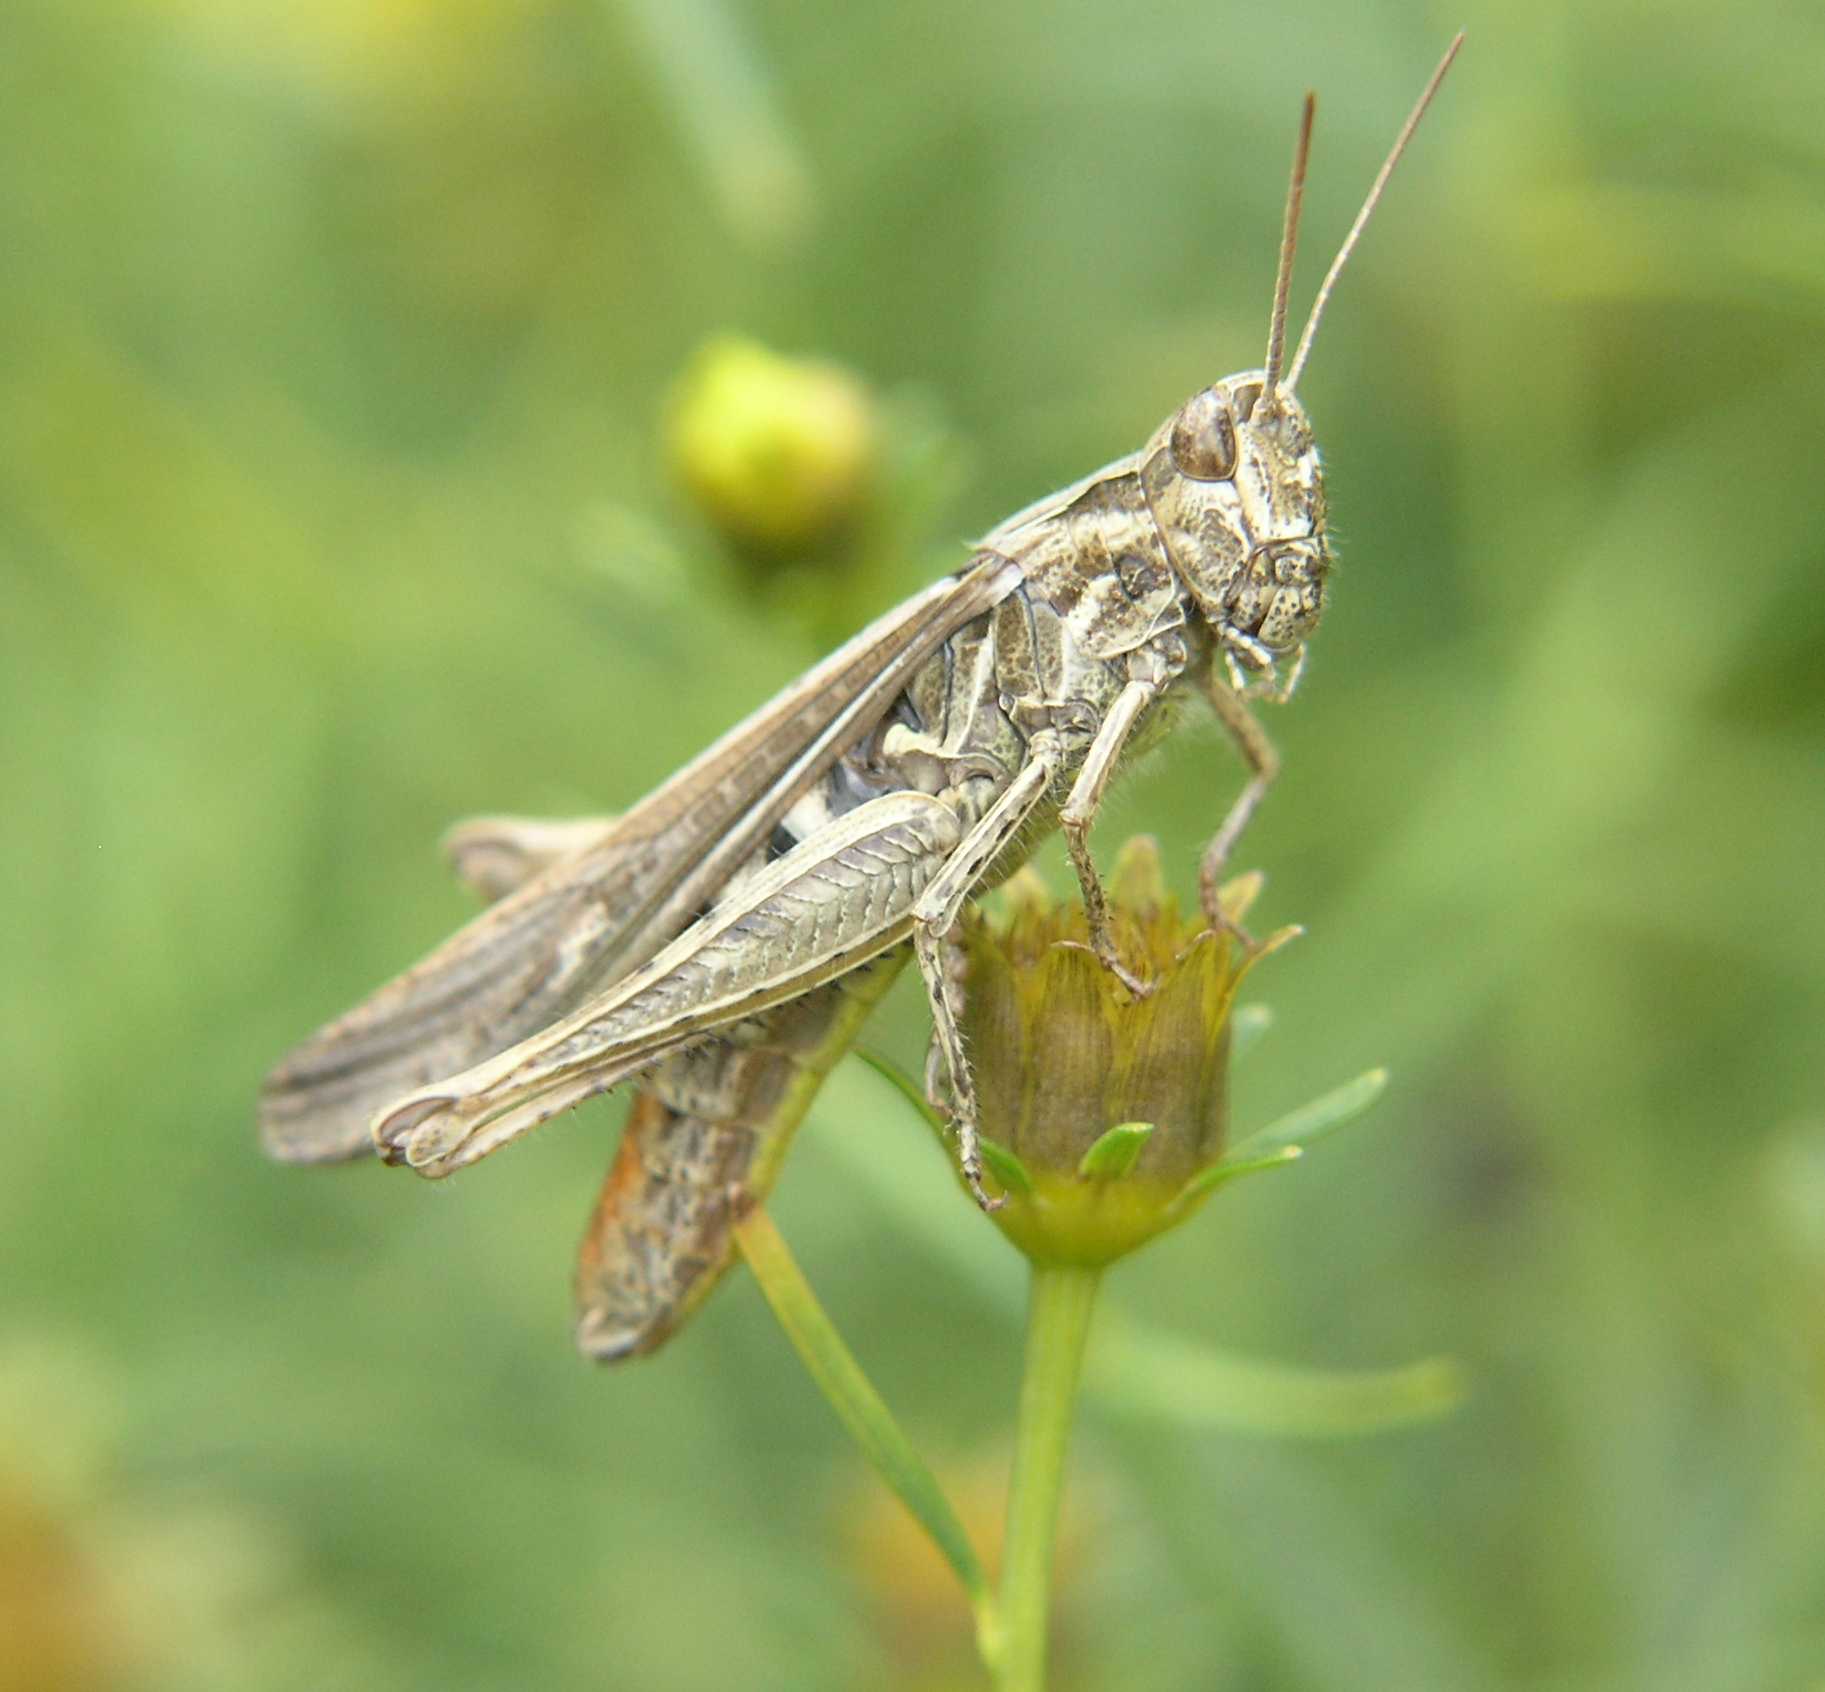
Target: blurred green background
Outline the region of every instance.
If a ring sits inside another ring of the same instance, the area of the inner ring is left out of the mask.
[[[1338,298],[1302,392],[1326,445],[1344,565],[1302,695],[1271,718],[1288,770],[1244,845],[1272,879],[1260,918],[1311,932],[1257,979],[1279,1021],[1239,1075],[1239,1129],[1379,1061],[1396,1083],[1374,1119],[1298,1171],[1244,1187],[1113,1278],[1109,1305],[1238,1352],[1343,1368],[1454,1354],[1475,1384],[1455,1418],[1371,1439],[1298,1443],[1089,1410],[1061,1606],[1060,1688],[1785,1689],[1825,1686],[1825,898],[1825,357],[1825,18],[1813,7],[1557,6],[864,5],[819,0],[9,0],[0,19],[0,952],[0,1635],[0,1688],[935,1688],[973,1686],[960,1606],[913,1555],[743,1276],[657,1360],[601,1373],[570,1350],[568,1264],[620,1114],[603,1102],[455,1183],[267,1166],[254,1146],[252,1097],[269,1062],[464,916],[433,843],[463,813],[618,809],[855,625],[939,572],[1000,515],[1136,444],[1195,386],[1260,358],[1287,155],[1302,89],[1322,90],[1299,308],[1451,28],[1471,43]],[[991,1499],[1016,1376],[1018,1272],[911,1127],[843,1072],[806,1127],[775,1212],[885,1393],[962,1494]],[[668,485],[657,439],[667,388],[703,339],[729,330],[849,365],[881,395],[899,504],[847,566],[756,584]],[[1215,733],[1175,741],[1117,795],[1098,840],[1157,830],[1182,888],[1239,775]],[[921,1008],[903,985],[872,1038],[916,1056]]]

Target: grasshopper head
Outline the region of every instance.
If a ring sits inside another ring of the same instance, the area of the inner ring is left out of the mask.
[[[1195,395],[1156,434],[1147,451],[1143,478],[1175,567],[1220,644],[1247,666],[1265,670],[1308,638],[1322,615],[1330,556],[1325,533],[1325,501],[1321,466],[1310,423],[1298,400],[1282,387],[1264,404],[1265,372],[1253,371],[1230,376]]]
[[[1395,141],[1320,286],[1295,351],[1287,359],[1287,308],[1315,110],[1313,95],[1305,98],[1288,193],[1264,369],[1227,377],[1192,397],[1150,442],[1143,471],[1147,493],[1181,578],[1226,655],[1245,666],[1272,673],[1277,658],[1302,646],[1322,616],[1330,557],[1326,539],[1323,478],[1312,430],[1295,392],[1333,289],[1408,143],[1462,43],[1462,32],[1451,42]]]

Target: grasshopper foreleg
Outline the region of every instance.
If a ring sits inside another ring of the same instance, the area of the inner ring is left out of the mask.
[[[1222,909],[1220,897],[1221,878],[1231,850],[1279,772],[1278,753],[1238,692],[1217,676],[1214,666],[1208,674],[1206,689],[1211,706],[1251,771],[1251,776],[1200,858],[1199,890],[1203,913],[1213,927],[1229,930],[1252,949],[1253,941]]]
[[[957,950],[951,937],[965,902],[987,869],[1018,834],[1025,821],[1050,788],[1059,760],[1055,739],[1047,735],[1029,744],[1030,759],[956,847],[913,908],[915,951],[930,999],[936,1048],[941,1054],[950,1085],[950,1111],[956,1131],[961,1172],[983,1210],[995,1210],[1003,1201],[990,1198],[983,1187],[975,1092],[959,1029],[960,983],[957,979]]]
[[[1151,985],[1134,976],[1121,962],[1111,929],[1106,896],[1087,842],[1090,828],[1131,730],[1145,710],[1164,692],[1164,683],[1150,679],[1129,680],[1098,729],[1058,819],[1082,893],[1091,950],[1097,958],[1137,998],[1152,992]]]
[[[1242,697],[1251,700],[1258,699],[1271,704],[1282,705],[1290,701],[1296,691],[1303,676],[1308,656],[1308,645],[1302,641],[1296,649],[1291,666],[1282,680],[1273,670],[1264,678],[1247,683],[1242,689]]]

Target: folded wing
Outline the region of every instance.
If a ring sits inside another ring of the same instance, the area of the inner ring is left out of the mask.
[[[654,957],[765,843],[794,800],[877,724],[911,673],[964,623],[998,603],[1020,578],[1015,565],[985,553],[959,575],[934,585],[882,618],[730,732],[630,811],[585,839],[481,914],[400,977],[305,1041],[268,1075],[261,1097],[260,1130],[267,1151],[286,1162],[331,1161],[372,1150],[369,1124],[389,1102],[505,1052]]]

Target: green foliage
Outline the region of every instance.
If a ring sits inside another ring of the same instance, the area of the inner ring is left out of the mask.
[[[1301,390],[1324,441],[1344,565],[1300,695],[1268,718],[1287,770],[1247,837],[1263,930],[1296,913],[1313,937],[1275,966],[1275,1025],[1241,1070],[1237,1122],[1260,1122],[1372,1063],[1401,1075],[1399,1113],[1274,1183],[1249,1183],[1110,1278],[1107,1312],[1252,1354],[1363,1368],[1448,1353],[1477,1385],[1450,1422],[1381,1441],[1270,1445],[1097,1401],[1077,1447],[1098,1476],[1061,1600],[1060,1687],[1742,1689],[1801,1685],[1825,1658],[1825,1253],[1820,1247],[1825,795],[1825,480],[1822,19],[1803,8],[1488,7],[1444,18],[1395,7],[699,4],[14,0],[0,26],[0,886],[0,1069],[13,1089],[0,1170],[0,1567],[25,1544],[84,1623],[35,1633],[45,1654],[100,1637],[136,1689],[790,1687],[930,1684],[929,1638],[851,1552],[838,1521],[856,1469],[744,1285],[653,1361],[603,1375],[569,1352],[568,1255],[612,1146],[617,1106],[595,1105],[442,1190],[375,1167],[303,1173],[259,1161],[250,1104],[266,1064],[465,915],[433,844],[461,814],[618,809],[865,618],[957,561],[959,538],[1136,444],[1199,382],[1258,361],[1298,95],[1322,92],[1296,312],[1451,26],[1470,44],[1336,300]],[[998,1436],[1018,1342],[1017,1269],[910,1123],[858,1154],[858,1069],[835,1077],[778,1198],[794,1248],[920,1447],[974,1457]],[[852,368],[880,392],[888,506],[844,568],[758,579],[697,529],[663,479],[658,418],[690,350],[721,331]],[[1121,789],[1097,845],[1156,832],[1179,891],[1240,773],[1215,737],[1188,732]],[[922,1011],[902,987],[878,1038],[912,1063]]]

